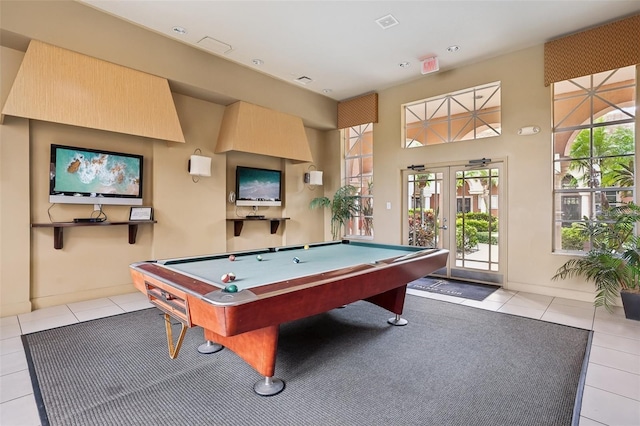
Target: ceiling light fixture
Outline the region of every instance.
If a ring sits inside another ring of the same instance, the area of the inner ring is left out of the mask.
[[[180,35],[184,35],[187,34],[187,30],[185,28],[178,26],[174,26],[172,29],[173,32]]]
[[[446,50],[451,53],[453,53],[459,51],[460,47],[461,46],[456,45],[452,45],[448,47],[447,48]]]
[[[407,61],[403,62],[402,62],[398,64],[401,68],[409,68],[411,65],[411,63]]]

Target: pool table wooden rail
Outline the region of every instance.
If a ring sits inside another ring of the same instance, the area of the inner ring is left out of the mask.
[[[288,322],[322,313],[361,300],[365,300],[393,312],[399,317],[403,310],[407,284],[445,266],[447,261],[448,250],[429,251],[395,261],[403,256],[369,264],[363,264],[251,288],[257,297],[249,302],[232,305],[218,305],[206,299],[205,295],[218,287],[165,268],[153,262],[143,262],[131,265],[131,272],[136,288],[149,296],[149,300],[165,312],[189,326],[202,326],[206,340],[218,343],[233,351],[264,377],[269,378],[274,375],[279,325]],[[168,302],[157,294],[163,291],[171,296]],[[182,304],[171,297],[185,300]],[[149,288],[156,293],[149,294]]]

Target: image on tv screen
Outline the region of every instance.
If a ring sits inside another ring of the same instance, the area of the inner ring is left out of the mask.
[[[238,198],[244,200],[280,200],[280,172],[268,170],[258,169],[244,168],[238,176]]]
[[[57,147],[55,161],[55,184],[52,189],[54,193],[108,194],[116,196],[128,196],[137,197],[140,193],[141,164],[140,157],[121,155],[105,152],[94,152],[78,149],[63,147]]]

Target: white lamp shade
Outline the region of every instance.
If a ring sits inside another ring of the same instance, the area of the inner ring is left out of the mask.
[[[189,172],[191,175],[202,176],[206,177],[211,176],[211,158],[203,156],[195,155],[190,156],[190,163]]]
[[[309,184],[312,185],[323,185],[323,172],[321,171],[309,171]]]

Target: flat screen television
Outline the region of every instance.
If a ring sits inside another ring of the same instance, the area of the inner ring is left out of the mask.
[[[236,206],[281,206],[282,198],[282,171],[241,166],[237,166],[236,171]]]
[[[143,173],[143,156],[109,151],[75,147],[52,144],[51,150],[49,198],[51,203],[118,205],[142,205]]]

